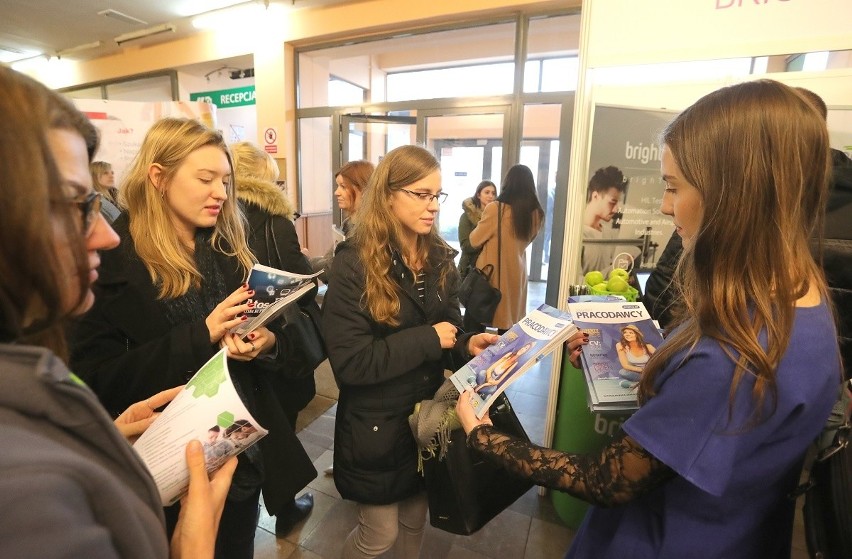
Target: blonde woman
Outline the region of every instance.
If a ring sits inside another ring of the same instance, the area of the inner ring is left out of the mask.
[[[221,347],[228,347],[231,376],[259,424],[270,427],[270,435],[241,456],[223,515],[217,543],[217,557],[251,558],[261,487],[271,515],[293,495],[285,495],[277,481],[287,476],[283,439],[288,433],[275,428],[285,415],[267,382],[287,356],[284,346],[268,328],[260,328],[243,340],[228,331],[242,321],[251,294],[244,282],[254,259],[247,244],[233,184],[231,155],[220,133],[190,119],[168,118],[156,122],[147,134],[123,184],[121,194],[126,212],[113,224],[121,239],[120,248],[102,255],[102,267],[94,289],[99,299],[73,331],[71,368],[83,377],[113,414],[167,387],[182,384]],[[170,529],[177,510],[166,509]]]
[[[101,195],[101,213],[109,223],[113,223],[120,213],[120,210],[117,205],[118,191],[115,185],[115,174],[111,164],[103,161],[94,161],[89,165],[94,190]]]
[[[236,192],[247,220],[247,238],[249,246],[259,263],[299,274],[311,274],[311,266],[302,252],[293,222],[295,211],[285,193],[275,182],[279,175],[279,168],[273,157],[253,143],[239,142],[231,146],[236,182]],[[286,416],[287,424],[280,423],[281,428],[288,431],[287,467],[288,475],[276,481],[289,496],[276,513],[276,535],[283,537],[290,533],[295,525],[307,517],[313,508],[313,496],[310,492],[294,498],[316,475],[316,471],[306,458],[305,450],[294,433],[299,411],[305,408],[317,393],[313,372],[300,357],[299,347],[286,347],[287,360],[279,374],[269,379],[273,386]],[[316,292],[311,290],[299,303],[303,307],[312,305],[319,315],[319,310],[314,299]]]
[[[376,167],[358,211],[358,224],[351,237],[339,246],[323,309],[323,328],[331,364],[340,392],[334,435],[334,482],[342,497],[358,502],[359,522],[344,543],[343,558],[376,557],[393,547],[399,533],[402,557],[413,559],[419,555],[427,507],[422,476],[417,472],[418,452],[407,420],[417,402],[431,398],[444,379],[443,370],[456,368],[498,338],[484,333],[475,336],[460,333],[461,318],[457,295],[459,277],[453,261],[456,252],[439,237],[434,223],[443,194],[438,161],[428,150],[415,146],[403,146],[388,153]]]

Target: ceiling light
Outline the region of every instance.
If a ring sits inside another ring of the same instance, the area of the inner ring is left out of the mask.
[[[175,32],[176,28],[173,24],[167,23],[144,29],[123,34],[114,38],[114,40],[118,45],[122,45],[124,43],[164,33],[171,33]]]
[[[113,9],[106,9],[96,13],[97,15],[111,18],[128,24],[135,25],[147,25],[147,22],[129,15],[123,13]]]
[[[203,30],[233,29],[243,27],[250,28],[258,23],[262,19],[267,22],[272,18],[279,18],[287,11],[283,6],[276,4],[269,5],[268,0],[264,0],[263,4],[252,2],[245,3],[222,9],[203,13],[192,19],[192,24],[196,29]]]
[[[0,63],[9,63],[21,60],[38,56],[42,54],[41,52],[26,49],[22,49],[8,45],[0,45]]]
[[[101,47],[104,42],[100,41],[95,41],[56,51],[56,54],[58,57],[67,56],[84,51]]]

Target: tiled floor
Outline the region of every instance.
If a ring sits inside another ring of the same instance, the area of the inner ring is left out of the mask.
[[[336,404],[319,413],[334,401],[319,395],[303,415],[316,418],[303,428],[298,435],[320,474],[306,490],[314,494],[315,505],[311,515],[285,538],[275,538],[274,520],[262,509],[255,541],[255,559],[337,559],[346,536],[356,523],[356,505],[352,502],[343,500],[335,488],[332,478],[322,473],[332,463],[333,429]],[[557,515],[549,496],[540,496],[538,488],[534,488],[473,536],[457,536],[427,526],[421,555],[422,559],[557,559],[563,557],[574,532],[564,525]],[[543,438],[550,363],[544,360],[508,388],[507,392],[515,410],[532,440],[539,443]],[[801,518],[798,514],[795,529],[792,559],[807,559]],[[541,303],[544,297],[544,283],[531,284],[528,303],[531,308]],[[389,552],[384,559],[406,559]]]

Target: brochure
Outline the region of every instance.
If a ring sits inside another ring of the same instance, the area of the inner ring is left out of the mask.
[[[164,506],[168,506],[178,501],[188,489],[189,474],[185,458],[185,447],[191,440],[196,439],[202,442],[208,472],[212,473],[220,467],[228,457],[239,454],[268,433],[250,414],[235,389],[227,365],[227,349],[222,349],[199,370],[153,423],[138,439],[133,446],[148,468],[158,488]]]
[[[497,341],[471,360],[463,367],[454,373],[450,378],[456,388],[460,393],[469,388],[473,388],[475,394],[473,405],[478,418],[483,417],[493,401],[513,382],[522,376],[532,365],[551,352],[573,334],[578,328],[572,323],[568,313],[543,304],[529,313],[500,337]]]
[[[321,271],[308,275],[296,274],[256,263],[251,269],[248,280],[249,288],[255,291],[255,296],[248,301],[255,303],[255,307],[244,312],[248,319],[241,324],[231,330],[231,332],[243,336],[263,326],[279,316],[286,307],[299,299],[313,288],[315,284],[312,280],[323,272]]]
[[[589,342],[582,350],[581,361],[587,385],[589,406],[592,411],[616,411],[635,410],[638,406],[636,389],[644,366],[663,341],[661,334],[641,302],[615,301],[568,302],[568,309],[575,326],[588,334]]]

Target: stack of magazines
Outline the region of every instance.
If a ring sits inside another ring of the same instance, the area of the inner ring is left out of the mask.
[[[588,401],[591,411],[621,411],[638,409],[637,389],[644,366],[663,341],[661,334],[642,303],[638,302],[599,300],[572,302],[569,298],[568,309],[574,324],[588,335],[589,343],[583,347],[581,355],[582,368],[586,379]]]

